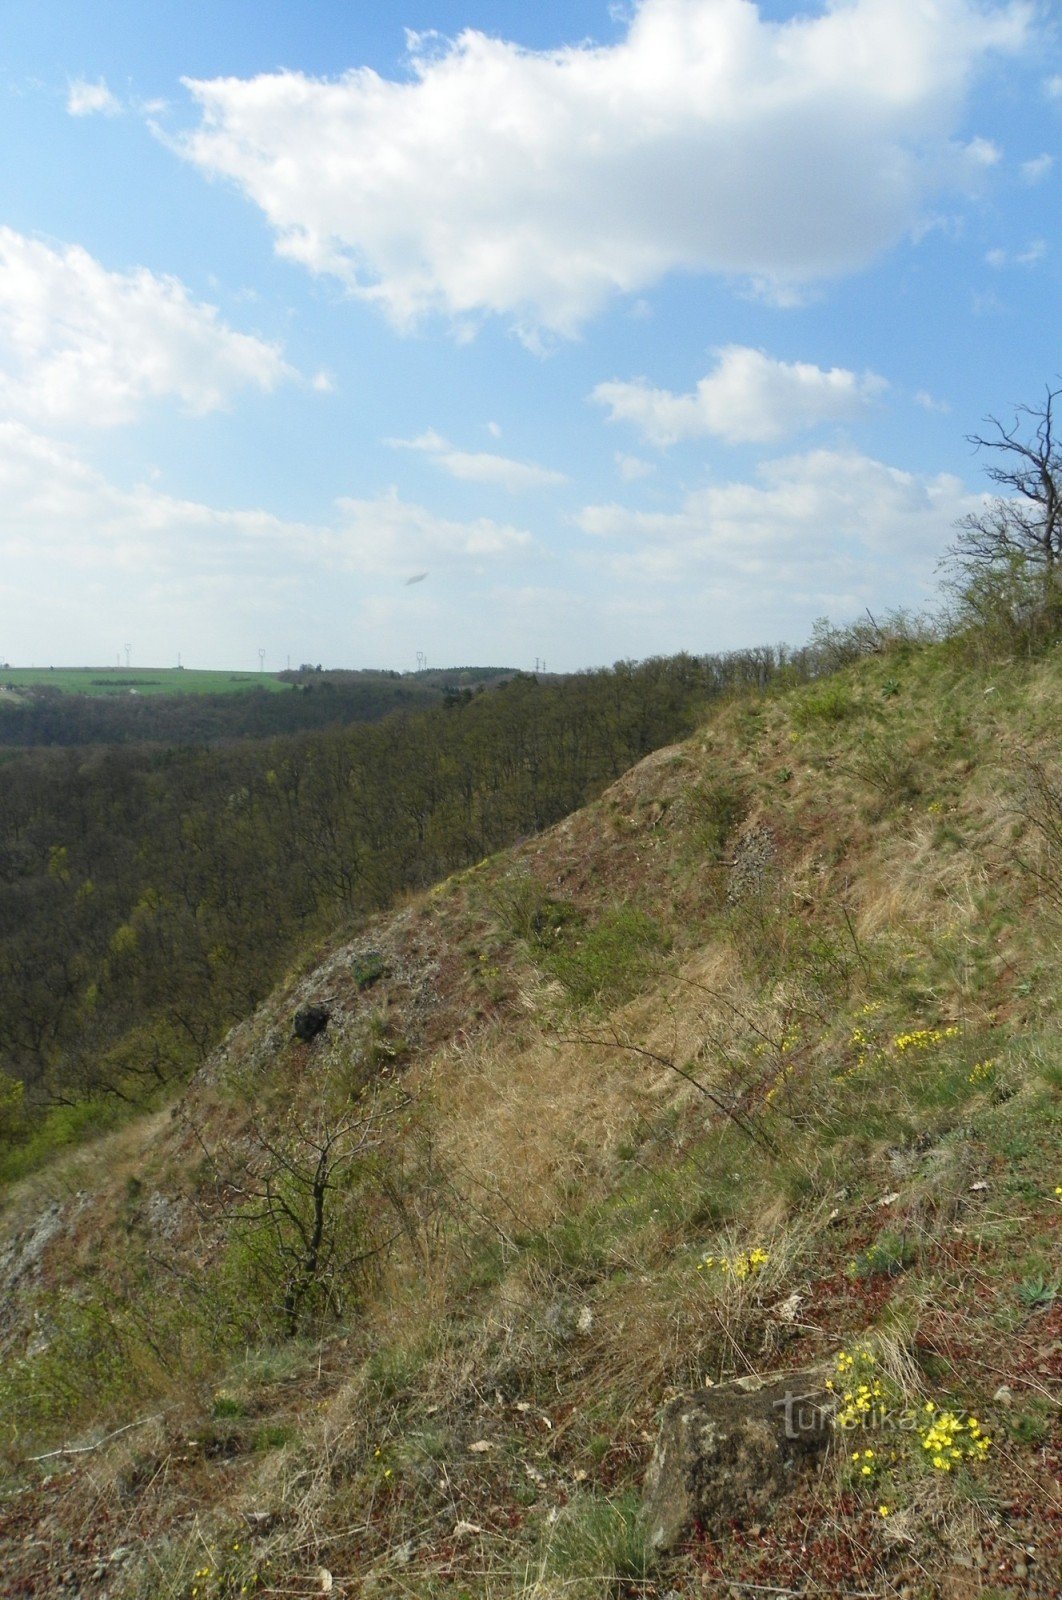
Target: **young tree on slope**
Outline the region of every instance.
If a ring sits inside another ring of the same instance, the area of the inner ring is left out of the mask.
[[[986,469],[988,477],[1002,492],[979,511],[970,513],[958,523],[958,537],[950,552],[956,564],[972,576],[986,568],[1017,567],[1032,579],[1044,606],[1051,610],[1059,608],[1062,571],[1062,447],[1056,433],[1055,405],[1062,397],[1062,388],[1046,389],[1044,401],[1037,407],[1018,406],[1012,426],[1008,428],[995,417],[986,418],[991,434],[967,436],[976,449],[995,453]]]

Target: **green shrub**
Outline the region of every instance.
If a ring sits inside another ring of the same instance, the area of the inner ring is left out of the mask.
[[[697,786],[691,793],[689,805],[693,837],[699,846],[715,857],[721,856],[729,839],[747,814],[748,798],[737,785],[727,780],[720,780]]]
[[[110,1130],[128,1118],[132,1112],[118,1100],[89,1099],[49,1108],[34,1125],[27,1117],[17,1118],[18,1107],[12,1102],[7,1129],[0,1131],[0,1183],[11,1182],[38,1169],[60,1152]],[[4,1108],[0,1107],[0,1116],[4,1115]]]
[[[828,680],[812,688],[793,704],[792,721],[801,732],[820,724],[830,725],[839,723],[849,717],[855,708],[855,703],[847,685],[838,681]]]
[[[563,929],[581,924],[583,914],[569,902],[553,899],[535,877],[526,869],[517,867],[509,871],[492,887],[489,897],[490,908],[506,934],[511,938],[519,939],[531,944],[554,937]]]
[[[539,941],[538,951],[540,963],[562,983],[573,1000],[579,1005],[616,1004],[632,997],[645,983],[669,946],[669,939],[652,917],[635,907],[624,907],[607,913],[576,942],[558,941],[552,944]]]

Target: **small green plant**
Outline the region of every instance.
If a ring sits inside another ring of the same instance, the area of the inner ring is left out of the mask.
[[[651,1573],[651,1553],[642,1521],[639,1497],[631,1495],[613,1498],[584,1493],[574,1498],[545,1532],[537,1577],[544,1588],[551,1583],[570,1600],[602,1600],[616,1592],[619,1584],[644,1581]]]
[[[367,951],[352,963],[351,974],[359,990],[368,989],[387,973],[386,961],[379,951]]]
[[[703,1255],[697,1265],[697,1269],[717,1273],[725,1277],[731,1277],[741,1282],[759,1273],[770,1260],[770,1253],[759,1247],[755,1247],[749,1250],[731,1255],[707,1254]]]
[[[906,1235],[887,1229],[866,1250],[856,1255],[848,1266],[848,1275],[855,1279],[862,1280],[880,1276],[897,1276],[907,1270],[916,1260],[916,1251]]]
[[[1005,1418],[1005,1424],[1008,1434],[1018,1443],[1031,1446],[1039,1446],[1050,1436],[1055,1416],[1055,1408],[1050,1400],[1028,1396],[1023,1410],[1008,1414]]]
[[[253,1449],[262,1452],[283,1448],[295,1438],[296,1431],[293,1425],[284,1423],[268,1423],[257,1429],[253,1437]]]
[[[1018,1288],[1018,1296],[1023,1306],[1032,1313],[1045,1310],[1053,1305],[1058,1293],[1058,1283],[1046,1280],[1042,1273],[1025,1278]]]
[[[247,1408],[245,1402],[237,1396],[225,1393],[218,1393],[214,1397],[211,1409],[212,1415],[215,1419],[232,1418],[240,1418],[246,1416]]]

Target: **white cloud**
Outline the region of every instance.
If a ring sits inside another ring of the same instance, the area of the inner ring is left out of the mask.
[[[426,453],[444,470],[457,480],[501,487],[513,494],[541,488],[558,486],[568,481],[565,473],[485,452],[467,452],[454,449],[447,440],[430,428],[426,433],[412,440],[390,439],[384,441],[393,448],[417,450]]]
[[[655,470],[655,465],[638,457],[620,452],[616,452],[614,458],[620,477],[627,482],[636,481],[652,474]]]
[[[328,535],[328,546],[359,571],[405,577],[411,568],[434,570],[456,564],[481,565],[527,552],[533,543],[528,531],[483,517],[465,523],[439,517],[426,508],[402,500],[393,489],[387,495],[365,500],[346,498],[337,501],[340,517],[338,527]]]
[[[297,522],[257,508],[225,510],[171,495],[148,483],[128,489],[115,485],[68,447],[17,422],[0,422],[0,568],[6,603],[5,653],[12,659],[40,660],[41,595],[47,595],[50,639],[72,659],[102,659],[133,629],[166,660],[165,646],[231,651],[229,660],[252,659],[259,642],[253,630],[269,621],[272,638],[328,615],[333,636],[350,641],[350,621],[417,571],[450,580],[458,596],[485,575],[506,572],[534,549],[529,532],[484,518],[464,522],[439,517],[427,508],[402,500],[394,491],[371,499],[340,499],[326,523]],[[378,660],[395,654],[384,633],[373,641]]]
[[[20,422],[0,422],[0,492],[5,510],[0,549],[7,563],[15,553],[28,551],[54,565],[55,578],[72,569],[155,571],[181,568],[198,560],[212,569],[237,555],[247,556],[295,535],[306,537],[309,529],[285,523],[263,511],[220,511],[199,503],[173,498],[145,484],[128,491],[116,487],[66,445],[35,432]]]
[[[68,91],[67,110],[71,116],[80,117],[96,114],[112,117],[120,114],[122,109],[121,104],[101,77],[95,84],[82,79],[71,80]]]
[[[983,503],[951,475],[925,476],[908,473],[853,451],[818,450],[765,462],[756,482],[727,482],[690,493],[676,510],[640,511],[617,504],[591,505],[579,514],[579,528],[604,546],[606,564],[619,580],[675,585],[692,590],[709,581],[737,609],[762,605],[784,616],[794,595],[861,594],[891,604],[901,581],[908,599],[918,598],[919,585],[928,586],[936,562],[949,542],[955,519]]]
[[[1041,261],[1047,253],[1047,243],[1042,239],[1034,239],[1021,251],[1008,251],[1002,248],[995,248],[987,252],[985,258],[987,264],[996,269],[1002,269],[1013,266],[1032,267]]]
[[[823,369],[808,363],[785,363],[748,347],[732,345],[718,351],[714,372],[700,380],[694,393],[680,394],[651,387],[644,379],[599,384],[591,398],[610,408],[610,421],[627,421],[637,426],[645,439],[661,447],[683,440],[713,435],[732,443],[770,441],[826,421],[850,421],[862,414],[871,400],[889,386],[883,378],[868,372],[861,376],[842,368]]]
[[[528,547],[532,537],[524,530],[484,518],[463,522],[439,518],[427,508],[402,500],[395,490],[371,499],[339,498],[334,519],[324,524],[289,521],[259,509],[220,510],[198,502],[175,498],[145,484],[128,491],[113,484],[66,445],[11,421],[0,423],[0,494],[5,508],[0,553],[22,545],[62,555],[63,561],[79,566],[178,567],[201,560],[211,567],[240,563],[247,557],[277,558],[296,553],[300,560],[364,572],[404,574],[408,566],[486,560]]]
[[[992,167],[998,165],[1002,159],[1002,152],[998,146],[991,141],[980,137],[976,137],[968,142],[964,148],[965,153],[975,166],[986,167]]]
[[[1048,97],[1056,99],[1062,99],[1062,75],[1055,75],[1046,81],[1045,88]]]
[[[955,140],[972,84],[989,56],[1020,48],[1033,27],[1028,0],[983,5],[969,0],[838,0],[817,14],[768,21],[750,0],[640,0],[619,43],[534,52],[469,29],[454,40],[411,38],[411,73],[396,80],[359,67],[329,81],[286,70],[249,79],[186,80],[202,118],[177,147],[205,172],[230,178],[261,208],[277,235],[277,249],[315,272],[333,274],[401,326],[440,311],[465,331],[484,313],[505,315],[531,340],[542,328],[569,336],[616,293],[636,295],[672,270],[703,271],[753,279],[776,298],[794,296],[805,284],[861,269],[919,224],[935,196],[969,186],[999,154],[986,139]]]
[[[1054,159],[1052,155],[1045,152],[1036,157],[1021,163],[1020,170],[1022,181],[1029,186],[1034,186],[1044,180],[1050,173],[1054,164]]]
[[[0,225],[0,412],[51,422],[100,426],[127,422],[151,399],[173,395],[193,414],[222,408],[239,388],[250,386],[270,392],[282,381],[296,377],[277,346],[228,327],[213,306],[194,300],[180,280],[138,268],[126,273],[109,271],[79,246],[54,247]]]
[[[951,407],[947,401],[936,399],[928,390],[918,390],[914,397],[915,403],[930,413],[946,414],[950,413]]]

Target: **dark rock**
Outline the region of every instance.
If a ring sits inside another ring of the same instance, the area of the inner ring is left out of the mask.
[[[325,1029],[330,1019],[330,1012],[327,1007],[320,1005],[308,1005],[300,1008],[295,1014],[293,1021],[293,1028],[296,1038],[304,1042],[310,1042]]]
[[[726,1534],[732,1526],[767,1520],[774,1505],[826,1448],[832,1435],[832,1397],[825,1386],[831,1369],[823,1366],[765,1379],[745,1378],[679,1397],[667,1407],[646,1481],[646,1518],[652,1547],[668,1552],[698,1527],[717,1538]]]

